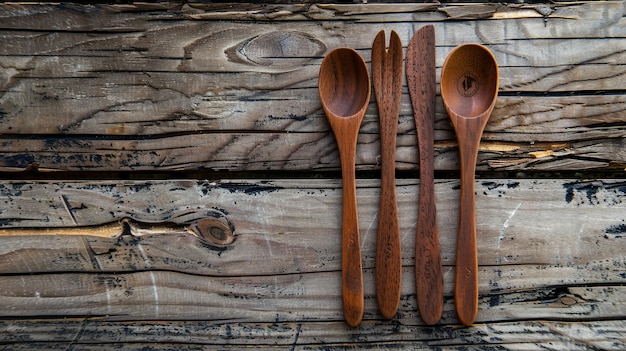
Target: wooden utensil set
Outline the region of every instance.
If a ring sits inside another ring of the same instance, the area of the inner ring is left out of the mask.
[[[495,102],[498,88],[498,68],[492,54],[483,46],[476,44],[466,44],[455,48],[446,59],[441,74],[441,95],[457,135],[461,157],[461,188],[460,217],[455,276],[455,303],[459,320],[467,326],[473,323],[477,313],[477,264],[473,181],[479,141]],[[333,49],[324,59],[320,69],[319,89],[321,102],[338,144],[341,161],[343,186],[342,273],[342,291],[346,324],[354,327],[360,324],[364,311],[362,272],[356,199],[355,166],[356,145],[359,128],[370,98],[370,83],[365,62],[357,52],[348,48]],[[415,32],[406,50],[406,76],[416,127],[418,141],[420,178],[415,256],[415,275],[418,306],[423,322],[433,325],[441,319],[443,306],[443,275],[437,226],[434,187],[434,129],[436,90],[435,36],[434,25],[426,25]],[[376,296],[381,315],[389,319],[395,315],[400,301],[402,264],[395,177],[395,159],[396,137],[402,90],[402,43],[396,32],[391,31],[389,47],[385,47],[385,31],[380,31],[374,39],[371,54],[371,73],[380,121],[381,167],[381,187],[375,262]]]

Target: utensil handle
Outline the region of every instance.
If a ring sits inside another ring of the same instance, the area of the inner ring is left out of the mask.
[[[460,147],[461,177],[460,212],[456,254],[455,287],[455,301],[458,318],[463,324],[468,326],[472,324],[476,318],[478,306],[478,266],[477,257],[476,234],[475,195],[474,189],[476,162],[479,142],[474,143],[466,143],[465,147]]]
[[[418,305],[421,317],[429,325],[435,324],[440,320],[443,308],[443,275],[437,224],[434,185],[433,145],[431,140],[424,140],[420,149],[420,177],[416,245],[416,260],[415,265]]]
[[[355,147],[341,152],[343,195],[342,230],[342,293],[343,299],[344,317],[347,324],[352,327],[356,327],[360,324],[364,310],[363,284],[358,219],[355,173]]]
[[[401,289],[402,260],[401,254],[397,202],[396,201],[395,162],[395,135],[388,134],[389,141],[382,144],[381,184],[380,205],[376,246],[376,266],[375,270],[377,302],[382,315],[390,320],[396,313],[400,301]]]

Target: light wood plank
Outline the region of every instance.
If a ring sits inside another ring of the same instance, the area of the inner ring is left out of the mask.
[[[99,317],[108,320],[236,320],[258,322],[342,321],[340,272],[330,272],[233,277],[211,277],[164,271],[152,271],[110,274],[105,273],[89,274],[43,274],[28,276],[13,275],[0,277],[2,285],[2,318],[49,317],[61,316],[72,317]],[[557,285],[529,288],[515,292],[490,292],[480,291],[477,324],[504,321],[537,320],[549,319],[563,321],[621,319],[626,311],[626,289],[618,283],[612,285],[582,287]],[[394,319],[403,323],[421,323],[415,299],[414,284],[407,283],[402,285],[401,306]],[[373,270],[365,270],[365,320],[381,320],[375,300]],[[447,290],[441,324],[458,324],[452,298]],[[410,276],[411,271],[405,270],[404,275]]]
[[[337,268],[339,262],[329,254],[339,249],[341,195],[340,180],[299,180],[143,181],[83,182],[3,182],[1,189],[6,203],[0,217],[6,231],[0,232],[7,245],[3,249],[4,254],[17,253],[19,258],[20,250],[10,248],[22,241],[9,238],[11,228],[72,228],[80,225],[88,234],[89,226],[102,225],[128,218],[158,229],[163,222],[184,225],[205,217],[223,217],[231,223],[238,238],[226,253],[215,252],[221,260],[231,257],[238,263],[242,257],[263,260],[274,256],[279,260],[286,249],[302,251],[286,253],[302,259],[302,268],[288,260],[278,271],[298,272],[311,270],[304,268],[310,263],[316,270],[323,261]],[[626,189],[623,181],[521,180],[478,180],[476,185],[479,237],[485,265],[510,264],[537,264],[560,265],[573,260],[578,263],[601,258],[620,257],[621,247],[614,242],[623,230]],[[443,259],[448,265],[453,263],[458,205],[458,180],[437,180],[436,195]],[[357,184],[363,248],[367,266],[372,263],[379,192],[377,180],[360,179]],[[413,256],[415,221],[417,213],[418,181],[409,179],[397,180],[398,204],[402,211],[400,220],[405,260]],[[158,235],[148,239],[152,233],[132,227],[129,232],[159,247]],[[74,239],[65,238],[55,243],[56,237],[50,236],[49,247],[68,245]],[[169,229],[158,232],[169,232],[184,239],[188,232]],[[562,248],[548,245],[553,237],[562,241]],[[117,239],[104,239],[100,246],[116,245]],[[48,271],[43,264],[29,272]],[[581,246],[578,239],[594,245]],[[77,240],[73,247],[80,249],[82,243]],[[329,255],[325,260],[316,255]],[[111,265],[110,271],[119,270]],[[256,266],[261,271],[266,267]]]
[[[219,181],[63,183],[5,183],[2,189],[7,202],[3,215],[5,227],[31,228],[33,234],[48,229],[36,227],[70,227],[102,224],[128,217],[145,222],[142,231],[111,237],[63,235],[63,228],[57,229],[58,235],[17,235],[8,228],[2,230],[0,260],[3,317],[104,316],[111,320],[239,319],[252,322],[341,320],[340,277],[340,183],[334,180],[313,180],[255,181]],[[624,181],[484,180],[477,182],[477,214],[480,296],[478,322],[548,319],[571,321],[583,319],[613,319],[625,315],[623,236],[626,218]],[[401,180],[398,189],[404,269],[402,303],[397,319],[408,324],[418,323],[413,276],[417,181]],[[444,272],[446,303],[442,324],[456,323],[452,293],[458,195],[458,181],[438,181],[435,187]],[[366,296],[366,319],[378,320],[373,275],[378,190],[377,181],[359,180],[358,196]],[[156,229],[173,220],[182,224],[206,215],[207,209],[221,212],[235,228],[236,240],[223,248],[208,245],[187,231],[150,231],[150,222]]]

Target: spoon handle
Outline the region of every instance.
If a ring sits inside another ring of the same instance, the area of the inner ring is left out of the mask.
[[[478,306],[478,271],[476,237],[475,193],[474,188],[476,163],[480,139],[474,141],[472,137],[468,137],[463,140],[459,140],[459,147],[461,174],[460,179],[461,184],[459,224],[456,254],[455,289],[455,303],[458,317],[463,324],[468,326],[472,324],[476,318]],[[470,130],[469,126],[464,130]],[[469,132],[466,136],[473,134]]]
[[[440,320],[443,308],[443,275],[437,224],[434,188],[434,135],[436,84],[435,39],[434,25],[426,25],[419,29],[414,35],[407,50],[407,81],[413,109],[418,139],[420,179],[419,191],[417,229],[415,250],[416,254],[415,267],[417,298],[420,314],[425,323],[431,325]]]
[[[342,289],[344,312],[344,317],[347,324],[352,327],[356,327],[360,324],[364,310],[364,304],[362,270],[362,264],[360,248],[355,173],[355,153],[356,145],[347,145],[348,143],[339,143],[342,174],[343,201],[342,218]]]
[[[400,38],[395,31],[391,31],[389,48],[385,51],[385,32],[381,30],[375,38],[372,48],[372,75],[380,122],[381,162],[381,186],[375,261],[376,295],[379,309],[385,318],[390,319],[396,314],[401,295],[402,263],[397,203],[396,197],[395,162],[396,138],[402,92],[402,46]]]

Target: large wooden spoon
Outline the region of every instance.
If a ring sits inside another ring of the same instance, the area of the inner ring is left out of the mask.
[[[497,63],[492,53],[480,44],[466,44],[457,47],[447,56],[442,69],[440,85],[442,99],[455,130],[459,146],[461,191],[460,198],[460,212],[456,256],[455,285],[455,298],[456,310],[460,321],[466,325],[471,325],[476,318],[478,306],[478,271],[476,237],[475,196],[474,189],[475,171],[480,140],[486,124],[494,107],[498,91],[499,72]]]
[[[319,75],[319,92],[322,105],[337,141],[341,163],[343,188],[342,237],[342,287],[344,315],[347,324],[354,327],[359,325],[363,316],[364,304],[362,269],[356,196],[355,170],[356,145],[360,126],[370,98],[370,82],[366,65],[362,57],[354,50],[347,48],[337,48],[328,53],[321,65]]]
[[[385,33],[382,29],[375,38],[372,47],[371,65],[373,85],[378,108],[380,125],[381,161],[381,186],[375,261],[376,295],[379,309],[384,317],[390,319],[395,315],[399,304],[401,293],[402,260],[401,253],[397,202],[396,200],[395,162],[396,138],[402,92],[402,43],[396,31],[391,31],[389,49],[385,45]]]
[[[425,25],[415,33],[408,46],[406,56],[406,66],[407,82],[412,104],[418,139],[420,177],[415,257],[415,268],[417,299],[420,314],[425,323],[431,325],[437,323],[441,318],[443,307],[443,276],[436,213],[434,178],[434,133],[436,90],[435,36],[434,25]]]

